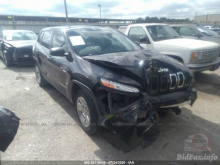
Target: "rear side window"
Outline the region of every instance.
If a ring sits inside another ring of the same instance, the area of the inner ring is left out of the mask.
[[[52,47],[51,45],[52,48],[57,47],[63,47],[65,44],[65,39],[62,33],[60,32],[62,31],[58,31],[58,30],[54,32],[54,34],[52,42]]]
[[[53,32],[54,31],[45,31],[42,37],[41,42],[42,45],[49,49],[50,47],[50,43]]]
[[[131,27],[129,31],[128,36],[131,40],[140,42],[140,37],[147,37],[148,38],[146,33],[142,27]]]

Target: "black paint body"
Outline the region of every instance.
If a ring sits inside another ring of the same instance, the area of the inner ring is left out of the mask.
[[[32,52],[33,45],[35,41],[33,40],[27,40],[9,41],[5,40],[3,35],[2,39],[0,36],[0,57],[4,59],[5,58],[7,58],[8,62],[13,63],[11,64],[26,65],[32,65],[34,64]],[[4,34],[4,30],[2,33]]]
[[[71,47],[71,44],[65,33],[72,28],[70,27],[45,28],[40,34],[45,31],[61,31],[65,39],[67,47],[65,50],[68,55],[62,56],[52,56],[50,53],[50,48],[45,48],[39,41],[34,45],[33,55],[36,62],[39,66],[44,78],[69,99],[70,102],[74,103],[75,94],[78,89],[83,89],[92,99],[99,117],[98,122],[98,132],[103,136],[114,146],[124,152],[128,152],[140,144],[147,146],[155,140],[158,135],[158,121],[157,110],[164,106],[176,106],[173,104],[179,104],[190,100],[191,106],[196,99],[196,90],[192,87],[193,73],[186,67],[182,64],[172,59],[153,52],[142,50],[128,52],[112,53],[97,55],[79,57]],[[140,92],[136,94],[132,93],[117,91],[106,87],[101,84],[100,78],[105,78],[120,83],[138,88]],[[170,90],[170,85],[169,74],[181,72],[185,75],[185,83],[183,87]],[[98,27],[76,26],[74,28],[90,28],[103,29]],[[158,72],[162,68],[167,68],[168,72]],[[167,80],[162,82],[160,79],[162,77]]]
[[[19,125],[19,120],[20,120],[14,113],[7,109],[1,106],[0,107],[0,151],[6,151],[6,150],[10,144],[13,140],[17,132]]]

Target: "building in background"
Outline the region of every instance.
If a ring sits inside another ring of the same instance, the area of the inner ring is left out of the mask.
[[[209,25],[219,27],[220,25],[220,14],[206,14],[208,15],[196,16],[194,18],[194,22],[196,22],[202,25]]]
[[[34,33],[39,33],[39,31],[43,28],[53,26],[61,26],[70,25],[83,24],[87,24],[99,26],[106,26],[110,27],[115,28],[117,29],[118,27],[130,24],[137,21],[135,20],[137,19],[115,19],[101,18],[103,19],[97,18],[83,18],[69,17],[68,20],[68,24],[66,21],[66,17],[62,17],[42,16],[29,16],[9,15],[0,15],[0,30],[9,30],[13,29],[22,30],[30,30],[36,32]]]

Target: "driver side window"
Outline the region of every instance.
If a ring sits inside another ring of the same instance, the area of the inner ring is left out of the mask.
[[[62,31],[58,31],[58,30],[54,32],[53,41],[52,39],[52,44],[51,48],[58,47],[64,47],[65,45],[65,39],[62,33],[60,32]]]
[[[128,36],[132,41],[135,41],[140,42],[140,37],[144,37],[148,38],[146,33],[142,27],[131,27],[129,31]]]

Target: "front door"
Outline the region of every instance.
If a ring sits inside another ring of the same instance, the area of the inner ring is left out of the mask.
[[[49,66],[48,71],[53,80],[53,85],[63,94],[67,96],[68,87],[71,80],[71,77],[69,73],[69,61],[68,61],[66,56],[50,56],[48,59]],[[65,39],[61,31],[57,30],[54,33],[53,38],[52,36],[51,48],[59,47],[63,48],[67,53],[69,51],[65,42]]]

